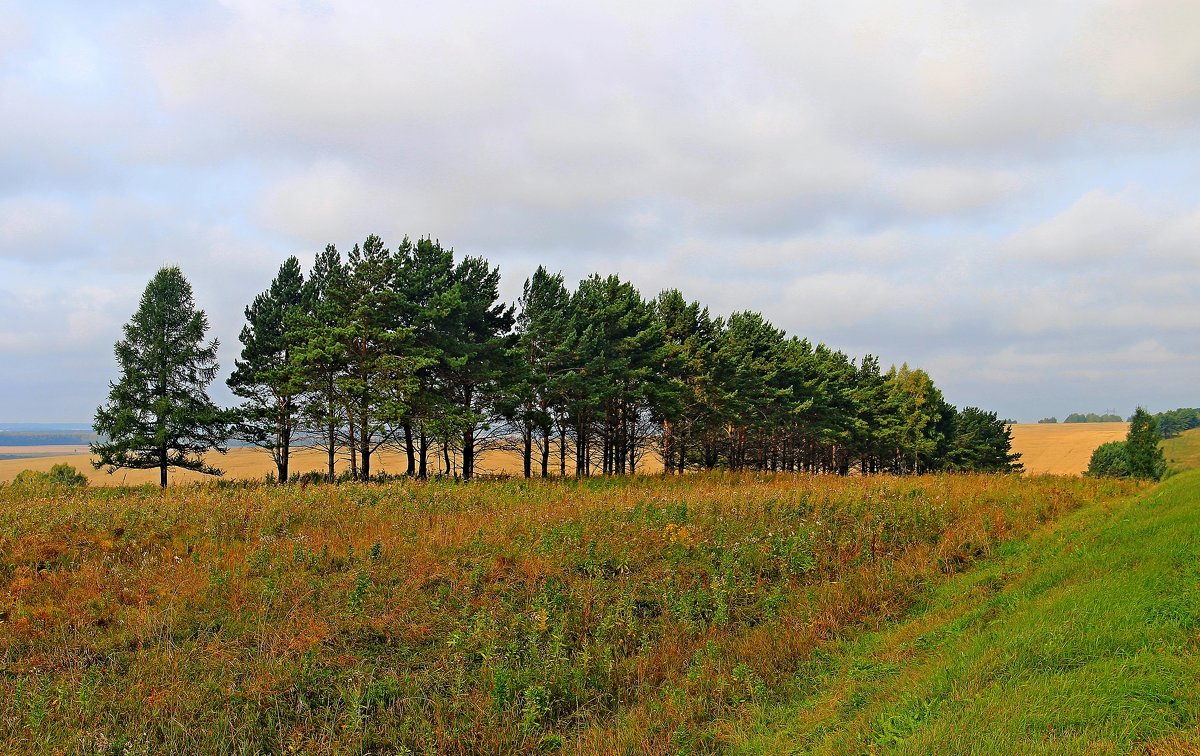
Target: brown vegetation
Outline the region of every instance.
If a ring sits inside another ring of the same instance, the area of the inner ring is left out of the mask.
[[[0,749],[30,752],[392,752],[489,753],[557,748],[582,754],[717,748],[748,708],[783,691],[812,650],[841,632],[897,616],[933,582],[1082,503],[1127,493],[1134,485],[1104,480],[965,475],[880,478],[697,474],[682,477],[552,482],[405,483],[277,488],[228,484],[124,491],[5,486],[0,494]]]

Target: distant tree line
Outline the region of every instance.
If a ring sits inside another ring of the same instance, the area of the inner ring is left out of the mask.
[[[1087,414],[1079,413],[1071,413],[1064,419],[1063,423],[1086,423],[1109,422],[1124,422],[1127,420],[1120,415],[1110,412],[1103,414],[1099,414],[1092,412]]]
[[[540,267],[525,283],[516,307],[499,300],[500,271],[479,256],[458,258],[434,239],[408,240],[391,249],[373,235],[344,255],[330,244],[306,274],[296,257],[285,260],[271,284],[246,307],[241,354],[227,383],[242,403],[216,414],[202,386],[215,374],[215,342],[205,345],[189,288],[180,291],[178,268],[163,269],[152,283],[116,352],[124,377],[110,388],[110,402],[97,412],[96,429],[112,441],[96,447],[103,464],[205,468],[197,453],[235,437],[270,451],[280,480],[290,479],[290,451],[299,444],[324,450],[329,481],[344,458],[354,479],[371,479],[378,450],[389,447],[404,454],[407,475],[425,477],[438,472],[474,477],[481,453],[505,447],[521,455],[524,476],[634,473],[651,452],[660,456],[667,474],[703,469],[905,474],[949,470],[998,472],[1020,470],[1008,425],[993,412],[950,405],[925,371],[904,365],[883,370],[875,356],[857,358],[782,332],[757,312],[740,311],[723,318],[671,288],[649,299],[617,276],[591,275],[569,290],[562,276]],[[172,357],[144,327],[156,316],[187,341]],[[171,415],[177,388],[193,396],[192,409]],[[135,340],[162,354],[141,362],[131,349]],[[201,425],[175,427],[191,411]]]
[[[1159,433],[1163,438],[1174,438],[1185,431],[1200,427],[1200,409],[1190,408],[1180,408],[1174,410],[1158,413],[1153,416]]]

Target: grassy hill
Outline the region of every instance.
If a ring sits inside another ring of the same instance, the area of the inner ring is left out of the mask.
[[[1161,445],[1168,463],[1168,469],[1175,472],[1193,469],[1200,469],[1200,428],[1186,431],[1176,437],[1162,441]]]
[[[755,728],[742,735],[745,753],[1001,753],[1090,754],[1143,752],[1168,754],[1200,751],[1200,470],[1178,475],[1137,497],[1085,507],[1026,540],[1007,543],[997,556],[937,589],[921,611],[883,630],[851,638],[816,656],[798,677],[796,694],[784,705],[763,710]]]

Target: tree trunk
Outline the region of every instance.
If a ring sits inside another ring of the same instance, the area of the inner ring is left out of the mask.
[[[365,425],[360,429],[361,447],[361,463],[360,474],[363,481],[370,482],[370,458],[371,454],[370,441],[370,433]]]
[[[336,482],[335,462],[336,464],[336,427],[335,423],[331,421],[328,427],[328,447],[327,452],[328,456],[327,463],[327,479],[330,484]]]
[[[289,479],[290,443],[290,431],[286,428],[281,428],[279,448],[280,453],[277,462],[277,479],[279,483],[287,483]]]
[[[559,440],[559,455],[560,477],[565,477],[566,473],[566,440],[567,430],[565,425],[560,427]]]
[[[533,432],[532,423],[526,419],[524,427],[523,434],[524,447],[523,450],[523,472],[526,479],[530,478],[532,474],[532,451]]]
[[[473,428],[467,428],[463,434],[462,467],[463,479],[470,480],[473,474],[474,456],[474,440],[475,440]]]
[[[423,429],[419,435],[419,456],[418,477],[421,479],[428,479],[428,462],[429,440]]]
[[[411,477],[416,473],[415,454],[412,427],[411,423],[405,423],[403,427],[405,439],[405,447],[407,459],[407,466],[406,475]]]

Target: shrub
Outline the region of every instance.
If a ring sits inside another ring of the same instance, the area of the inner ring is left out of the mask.
[[[13,481],[14,485],[34,486],[51,485],[58,485],[72,487],[84,487],[88,485],[88,480],[85,475],[69,464],[62,463],[53,465],[50,470],[45,472],[27,469],[17,474]]]
[[[1126,441],[1112,441],[1101,445],[1094,450],[1085,475],[1092,477],[1103,477],[1130,478],[1131,474],[1126,445]]]

